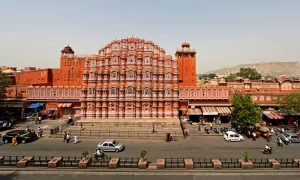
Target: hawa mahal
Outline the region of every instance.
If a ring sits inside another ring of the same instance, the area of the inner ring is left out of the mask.
[[[23,117],[26,109],[39,108],[45,111],[56,111],[59,117],[72,115],[90,119],[111,118],[153,118],[176,118],[186,114],[190,119],[195,120],[205,119],[211,121],[218,118],[225,122],[231,115],[231,100],[234,93],[250,94],[253,101],[257,102],[263,110],[265,116],[269,119],[283,119],[282,114],[276,112],[276,98],[282,95],[300,91],[300,81],[292,80],[285,76],[281,76],[275,81],[264,80],[254,81],[243,79],[230,82],[226,82],[223,78],[217,79],[215,85],[197,85],[196,78],[196,51],[188,42],[184,42],[181,47],[176,49],[174,58],[163,49],[152,41],[134,37],[129,37],[118,40],[114,40],[99,50],[97,54],[89,55],[77,55],[70,46],[66,46],[61,52],[60,69],[37,69],[33,67],[25,67],[23,71],[19,72],[13,67],[1,67],[2,72],[13,80],[14,85],[7,89],[7,99],[1,103],[1,108],[12,109],[18,109]]]

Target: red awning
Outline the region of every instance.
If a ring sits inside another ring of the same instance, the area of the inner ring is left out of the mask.
[[[276,112],[268,111],[263,111],[263,114],[269,118],[267,119],[284,119],[284,117],[283,117],[277,113]]]
[[[202,115],[202,113],[201,109],[197,108],[191,108],[193,109],[189,109],[188,114],[191,115]]]
[[[72,103],[61,103],[57,105],[59,106],[57,107],[63,107],[61,108],[70,107],[72,106]]]

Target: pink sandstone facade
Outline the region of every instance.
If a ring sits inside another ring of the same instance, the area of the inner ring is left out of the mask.
[[[99,53],[85,59],[84,67],[82,92],[81,101],[81,117],[84,118],[174,118],[178,116],[178,106],[179,95],[177,59],[172,59],[172,55],[166,55],[165,50],[151,41],[132,37],[119,40],[115,40],[99,50]]]

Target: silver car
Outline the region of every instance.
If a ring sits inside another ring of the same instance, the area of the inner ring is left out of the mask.
[[[280,137],[284,142],[286,138],[287,139],[289,143],[293,143],[300,142],[300,138],[297,134],[293,133],[283,133],[285,134],[281,134]]]
[[[118,141],[114,140],[106,140],[102,142],[101,142],[96,146],[104,151],[107,151],[118,152],[122,151],[125,147],[123,144]]]

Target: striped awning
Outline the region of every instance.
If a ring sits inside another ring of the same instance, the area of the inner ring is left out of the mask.
[[[221,116],[227,116],[231,114],[231,111],[229,107],[216,107],[217,110]]]
[[[217,107],[201,107],[203,114],[204,115],[218,115],[219,114],[216,108]]]
[[[272,111],[263,111],[263,114],[269,118],[267,119],[284,119],[284,117],[283,117],[277,113]]]
[[[191,115],[202,115],[202,113],[201,109],[197,108],[191,108],[193,109],[189,109],[188,114]]]
[[[58,104],[58,107],[71,107],[72,105],[72,103],[62,103]]]

